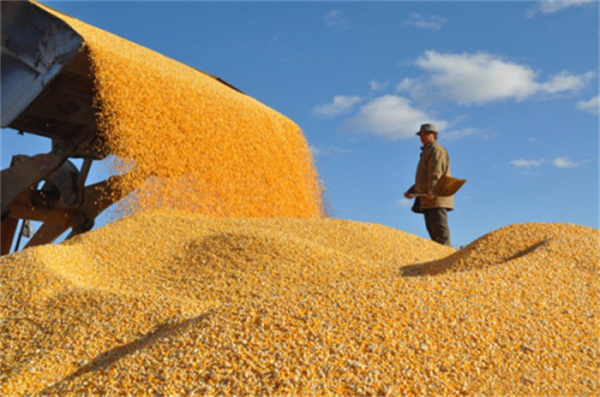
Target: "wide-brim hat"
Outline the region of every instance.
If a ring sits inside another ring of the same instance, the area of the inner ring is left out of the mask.
[[[431,132],[437,134],[438,134],[438,131],[436,126],[434,125],[436,124],[429,123],[425,123],[427,124],[422,124],[420,129],[416,134],[416,135],[420,135],[421,132]]]

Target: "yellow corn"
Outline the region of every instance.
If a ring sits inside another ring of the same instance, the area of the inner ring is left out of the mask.
[[[490,233],[458,251],[385,226],[324,218],[215,218],[174,211],[141,212],[58,245],[41,246],[1,258],[0,268],[3,291],[0,346],[2,350],[0,394],[9,396],[30,395],[80,396],[159,395],[598,395],[600,388],[597,378],[600,357],[598,343],[600,270],[597,229],[564,224],[515,224]]]
[[[132,215],[58,245],[40,246],[0,258],[2,297],[0,301],[0,395],[103,396],[282,395],[548,395],[575,396],[599,394],[600,277],[599,230],[575,225],[534,223],[513,225],[491,232],[458,251],[389,227],[322,217],[319,181],[302,135],[291,121],[244,95],[233,92],[200,73],[61,14],[87,39],[97,79],[101,125],[114,153],[133,162],[138,172],[123,184],[123,189],[144,185],[127,204]]]
[[[118,175],[135,168],[116,188],[136,192],[120,202],[121,210],[127,214],[140,209],[166,208],[179,209],[210,216],[261,217],[272,216],[323,217],[322,189],[307,143],[299,127],[291,120],[259,102],[226,86],[212,77],[153,51],[67,16],[48,9],[75,29],[85,39],[95,80],[98,125],[112,153],[118,158],[113,167]]]

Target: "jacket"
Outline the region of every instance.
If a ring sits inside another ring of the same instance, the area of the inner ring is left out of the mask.
[[[415,185],[408,191],[414,193],[426,193],[432,191],[435,185],[442,175],[446,174],[451,176],[447,150],[436,141],[434,141],[422,147],[422,151],[416,172]],[[425,197],[419,197],[421,209],[439,208],[454,209],[454,201],[452,196],[444,197],[439,196],[429,200]]]

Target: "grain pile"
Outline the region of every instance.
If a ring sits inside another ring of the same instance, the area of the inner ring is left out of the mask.
[[[181,209],[208,216],[261,217],[282,216],[305,217],[322,216],[321,185],[306,141],[300,129],[294,122],[270,108],[220,82],[211,76],[153,51],[41,5],[66,22],[82,36],[88,50],[97,93],[98,123],[102,134],[106,137],[110,151],[118,160],[114,165],[116,174],[122,174],[131,169],[136,169],[116,187],[126,192],[137,189],[136,194],[121,202],[122,210],[127,214],[139,209]]]
[[[361,395],[600,395],[599,296],[599,230],[570,225],[536,224],[513,225],[487,234],[460,252],[385,226],[322,218],[320,188],[304,138],[294,123],[246,96],[226,88],[213,78],[76,20],[59,15],[85,37],[98,85],[99,120],[115,154],[133,162],[137,172],[123,184],[126,189],[144,184],[129,206],[145,210],[57,245],[40,246],[0,258],[2,290],[0,333],[0,396]]]
[[[241,219],[194,216],[179,212],[152,211],[139,213],[63,243],[32,248],[0,259],[2,291],[0,394],[4,396],[41,395],[65,396],[292,395],[559,395],[587,396],[599,394],[599,273],[598,230],[579,226],[552,224],[517,224],[492,232],[458,251],[385,226],[332,219]]]

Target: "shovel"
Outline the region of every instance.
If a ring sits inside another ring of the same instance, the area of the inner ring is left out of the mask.
[[[466,179],[461,179],[453,177],[447,175],[443,175],[438,181],[434,187],[432,192],[434,196],[445,197],[454,195],[466,182]],[[414,197],[424,197],[428,194],[421,193],[416,193],[411,195]]]

